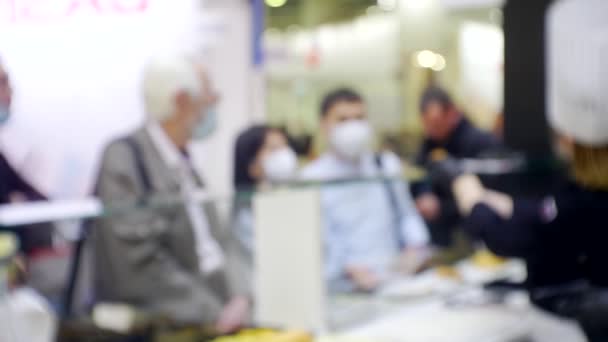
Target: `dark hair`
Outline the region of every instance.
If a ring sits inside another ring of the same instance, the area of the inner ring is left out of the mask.
[[[448,109],[454,105],[452,100],[449,94],[442,88],[433,86],[426,89],[423,93],[421,97],[420,104],[420,112],[424,113],[429,105],[432,103],[439,103],[444,109]]]
[[[256,126],[252,126],[241,133],[236,140],[234,158],[234,185],[238,190],[252,188],[256,182],[249,173],[249,168],[254,161],[258,153],[263,146],[267,135],[270,132],[284,132],[279,129],[265,125],[258,125]]]
[[[320,114],[321,112],[321,117],[325,117],[332,107],[339,102],[363,102],[362,96],[355,91],[351,89],[347,88],[341,88],[331,92],[326,95],[321,103]]]

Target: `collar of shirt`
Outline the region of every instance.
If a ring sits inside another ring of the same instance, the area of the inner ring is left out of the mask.
[[[201,182],[203,178],[199,172],[191,163],[188,151],[181,152],[170,139],[168,136],[159,124],[155,122],[150,122],[146,125],[146,129],[151,139],[154,146],[159,153],[161,158],[166,166],[170,169],[179,173],[180,178],[179,182],[182,186],[184,181],[192,184],[191,187],[198,188],[202,186]]]
[[[331,152],[327,152],[320,157],[305,169],[302,174],[302,179],[321,181],[341,180],[350,179],[357,179],[377,176],[377,167],[376,167],[373,153],[367,153],[361,157],[358,161],[354,162],[343,159]]]
[[[180,153],[178,149],[158,123],[151,121],[146,125],[146,129],[155,147],[158,151],[164,163],[171,168],[176,168],[180,167],[184,160],[184,157]]]
[[[151,138],[153,143],[165,164],[170,168],[179,171],[181,189],[186,198],[186,209],[194,232],[196,249],[199,259],[199,264],[201,271],[205,274],[209,274],[221,269],[224,265],[224,257],[220,246],[211,233],[208,220],[204,212],[193,196],[194,191],[197,186],[194,176],[194,171],[190,166],[187,157],[172,143],[167,135],[157,122],[149,122],[146,127],[147,131]]]

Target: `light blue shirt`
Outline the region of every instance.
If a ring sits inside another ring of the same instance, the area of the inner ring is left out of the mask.
[[[254,223],[254,216],[253,211],[250,205],[242,205],[235,208],[233,214],[233,227],[236,237],[239,241],[246,252],[249,258],[253,258],[254,252],[253,250],[254,246],[254,233],[253,229]]]
[[[326,276],[330,283],[330,288],[335,291],[348,290],[352,288],[344,273],[345,268],[351,265],[368,267],[382,277],[388,274],[400,251],[399,240],[403,241],[410,246],[423,246],[429,244],[429,234],[427,228],[413,204],[407,182],[394,180],[390,182],[396,201],[396,206],[392,201],[385,182],[381,180],[324,185],[321,190],[321,201],[325,239]],[[377,166],[374,155],[370,153],[355,163],[344,160],[330,153],[326,153],[303,170],[301,176],[302,180],[315,181],[323,181],[357,179],[362,180],[381,177],[402,178],[402,167],[399,158],[391,153],[381,154],[382,170]],[[395,214],[395,207],[399,208],[400,212]]]

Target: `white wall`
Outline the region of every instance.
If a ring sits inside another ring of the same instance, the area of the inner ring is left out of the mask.
[[[459,38],[460,66],[460,82],[463,96],[471,108],[478,108],[483,111],[496,114],[502,112],[503,104],[504,62],[504,36],[502,30],[495,26],[473,22],[464,22],[461,28]],[[486,116],[485,121],[480,123],[491,128],[495,116]]]
[[[175,49],[196,51],[207,55],[213,74],[223,98],[220,108],[221,128],[205,148],[198,148],[197,159],[213,160],[201,165],[209,175],[208,182],[223,190],[229,187],[228,171],[233,132],[249,121],[250,28],[248,1],[225,1],[221,7],[201,11],[199,0],[109,0],[101,3],[110,5],[101,9],[93,7],[94,1],[82,0],[49,0],[38,2],[18,0],[2,0],[0,4],[0,54],[6,63],[15,87],[14,118],[1,132],[1,149],[35,186],[55,198],[78,197],[90,192],[101,151],[110,140],[133,130],[142,123],[143,117],[139,85],[142,68],[150,55]],[[112,5],[137,6],[142,1],[148,7],[141,11],[119,11]],[[10,6],[29,6],[30,12],[21,10],[14,13],[31,13],[14,18]]]
[[[252,68],[252,58],[251,11],[247,1],[225,1],[220,5],[207,9],[207,13],[222,18],[223,30],[221,37],[207,53],[209,63],[213,78],[222,97],[219,107],[220,122],[218,131],[209,139],[202,143],[198,144],[194,147],[196,164],[202,168],[208,185],[215,193],[226,194],[232,191],[233,155],[234,143],[239,132],[254,121],[260,121],[259,109],[260,103],[256,102],[254,96],[259,96],[264,84],[260,82],[259,74]]]

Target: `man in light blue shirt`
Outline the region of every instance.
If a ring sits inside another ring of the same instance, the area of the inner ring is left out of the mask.
[[[375,154],[370,148],[373,132],[367,120],[366,106],[361,96],[351,90],[342,89],[329,94],[321,104],[322,130],[330,146],[327,151],[302,171],[302,179],[310,181],[351,181],[324,185],[321,191],[321,200],[325,237],[326,276],[332,291],[374,290],[390,277],[399,260],[406,257],[411,260],[425,251],[430,239],[427,228],[415,208],[406,181],[395,180],[402,177],[402,167],[399,158],[390,152]],[[379,178],[392,179],[384,181]]]

